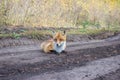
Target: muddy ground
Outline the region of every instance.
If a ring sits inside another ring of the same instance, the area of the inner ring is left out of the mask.
[[[118,44],[116,45],[108,46],[92,48],[85,49],[73,51],[69,51],[60,55],[50,54],[48,55],[52,55],[51,59],[49,61],[47,60],[40,63],[41,62],[37,62],[32,64],[29,63],[25,64],[19,64],[19,63],[15,65],[15,64],[13,65],[9,63],[10,64],[5,64],[1,67],[0,68],[0,80],[22,80],[32,76],[41,74],[46,73],[48,73],[61,72],[65,70],[70,70],[76,67],[80,67],[85,65],[89,62],[103,58],[105,58],[113,56],[120,55],[120,44]],[[0,40],[0,47],[1,49],[5,47],[15,46],[26,45],[36,44],[41,43],[41,41],[45,40],[51,37],[48,35],[44,37],[43,36],[42,40],[38,40],[25,38],[17,39],[19,40],[9,38],[5,39],[4,38]],[[68,35],[67,37],[67,41],[72,42],[86,41],[95,40],[99,40],[112,37],[113,36],[120,34],[118,33],[108,32],[104,32],[94,35]],[[103,76],[97,76],[99,77],[93,80],[120,80],[120,70],[115,71],[117,72],[112,72]],[[9,32],[11,30],[6,30],[6,32]],[[5,62],[1,62],[2,65]],[[18,31],[17,29],[16,31]],[[4,56],[3,54],[2,56]],[[86,76],[87,78],[87,75]]]
[[[114,72],[112,72],[103,76],[101,76],[93,80],[120,80],[120,69],[119,69]]]
[[[91,49],[86,49],[80,50],[69,52],[59,55],[50,54],[50,55],[54,55],[55,58],[50,59],[52,60],[42,62],[42,63],[27,64],[17,65],[13,65],[7,64],[3,66],[5,67],[1,68],[0,69],[0,73],[1,77],[0,79],[3,80],[22,80],[26,78],[34,75],[52,72],[54,73],[55,72],[60,72],[66,70],[70,70],[74,68],[74,67],[78,67],[86,65],[86,63],[90,62],[91,61],[103,58],[106,58],[111,56],[115,56],[120,54],[120,45],[113,45],[115,46],[101,47],[100,47],[92,49],[90,48]],[[107,77],[108,80],[113,80],[114,76],[117,73],[110,73],[110,74],[114,74],[110,76],[112,77]],[[94,79],[97,80],[106,80],[107,79],[105,79],[104,78],[107,78],[106,77],[104,77],[101,79],[101,77],[97,78],[99,79]],[[118,78],[114,79],[116,80],[119,80],[119,76],[118,74]],[[119,71],[118,73],[120,74]],[[108,75],[109,76],[109,74]]]

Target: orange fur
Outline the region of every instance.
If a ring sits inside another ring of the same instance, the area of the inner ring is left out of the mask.
[[[41,44],[41,49],[46,53],[50,52],[50,50],[53,50],[53,40],[48,40],[44,42]]]
[[[52,49],[53,51],[54,42],[57,42],[58,44],[63,41],[66,41],[66,35],[59,32],[57,32],[53,37],[51,40],[44,41],[41,45],[41,49],[46,53],[49,53]],[[66,46],[65,45],[65,47],[66,47]]]

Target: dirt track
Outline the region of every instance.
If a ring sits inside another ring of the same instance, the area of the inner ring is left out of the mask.
[[[76,67],[80,67],[86,65],[86,63],[103,58],[112,57],[110,56],[115,56],[119,55],[120,51],[120,35],[118,35],[118,36],[110,38],[103,40],[97,40],[85,42],[69,43],[67,44],[68,48],[66,49],[67,53],[62,54],[58,56],[59,55],[51,54],[44,54],[44,53],[40,51],[39,47],[39,43],[38,45],[33,45],[13,47],[4,48],[0,49],[0,79],[3,80],[22,80],[27,78],[31,76],[32,74],[32,76],[45,73],[54,72],[61,72],[65,70],[70,70]]]
[[[103,76],[98,77],[98,78],[92,80],[120,80],[120,69],[117,70]]]

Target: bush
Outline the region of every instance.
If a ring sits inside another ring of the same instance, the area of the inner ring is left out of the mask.
[[[0,7],[0,25],[12,25],[14,26],[19,25],[36,27],[40,26],[53,27],[66,27],[73,26],[78,27],[82,25],[84,27],[94,25],[98,27],[100,26],[103,27],[109,27],[115,25],[120,25],[120,3],[119,5],[120,1],[118,0],[80,0],[1,0]]]

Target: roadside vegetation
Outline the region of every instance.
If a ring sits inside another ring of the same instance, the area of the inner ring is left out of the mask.
[[[109,31],[116,32],[120,31],[120,0],[0,0],[0,38],[3,37],[12,37],[18,39],[23,36],[30,36],[34,39],[37,35],[39,37],[44,34],[47,35],[47,34],[51,34],[50,30],[31,30],[23,31],[19,33],[15,32],[7,33],[2,32],[3,28],[8,28],[21,27],[26,28],[45,27],[45,28],[49,27],[60,28],[58,27],[68,28],[72,27],[73,28],[79,28],[77,29],[68,31],[68,34],[94,34],[99,33],[105,31]]]
[[[48,36],[52,36],[52,30],[26,30],[18,33],[16,32],[6,33],[2,33],[0,34],[0,38],[11,38],[18,39],[24,37],[32,39],[41,39],[43,37]],[[103,28],[101,29],[76,29],[66,30],[68,36],[69,35],[75,35],[73,34],[80,35],[78,34],[83,35],[96,35],[101,33],[105,33],[109,32],[110,33],[115,33],[113,34],[118,33],[120,33],[120,29],[116,28],[112,29],[107,29]],[[58,30],[56,31],[60,31],[62,30]]]

